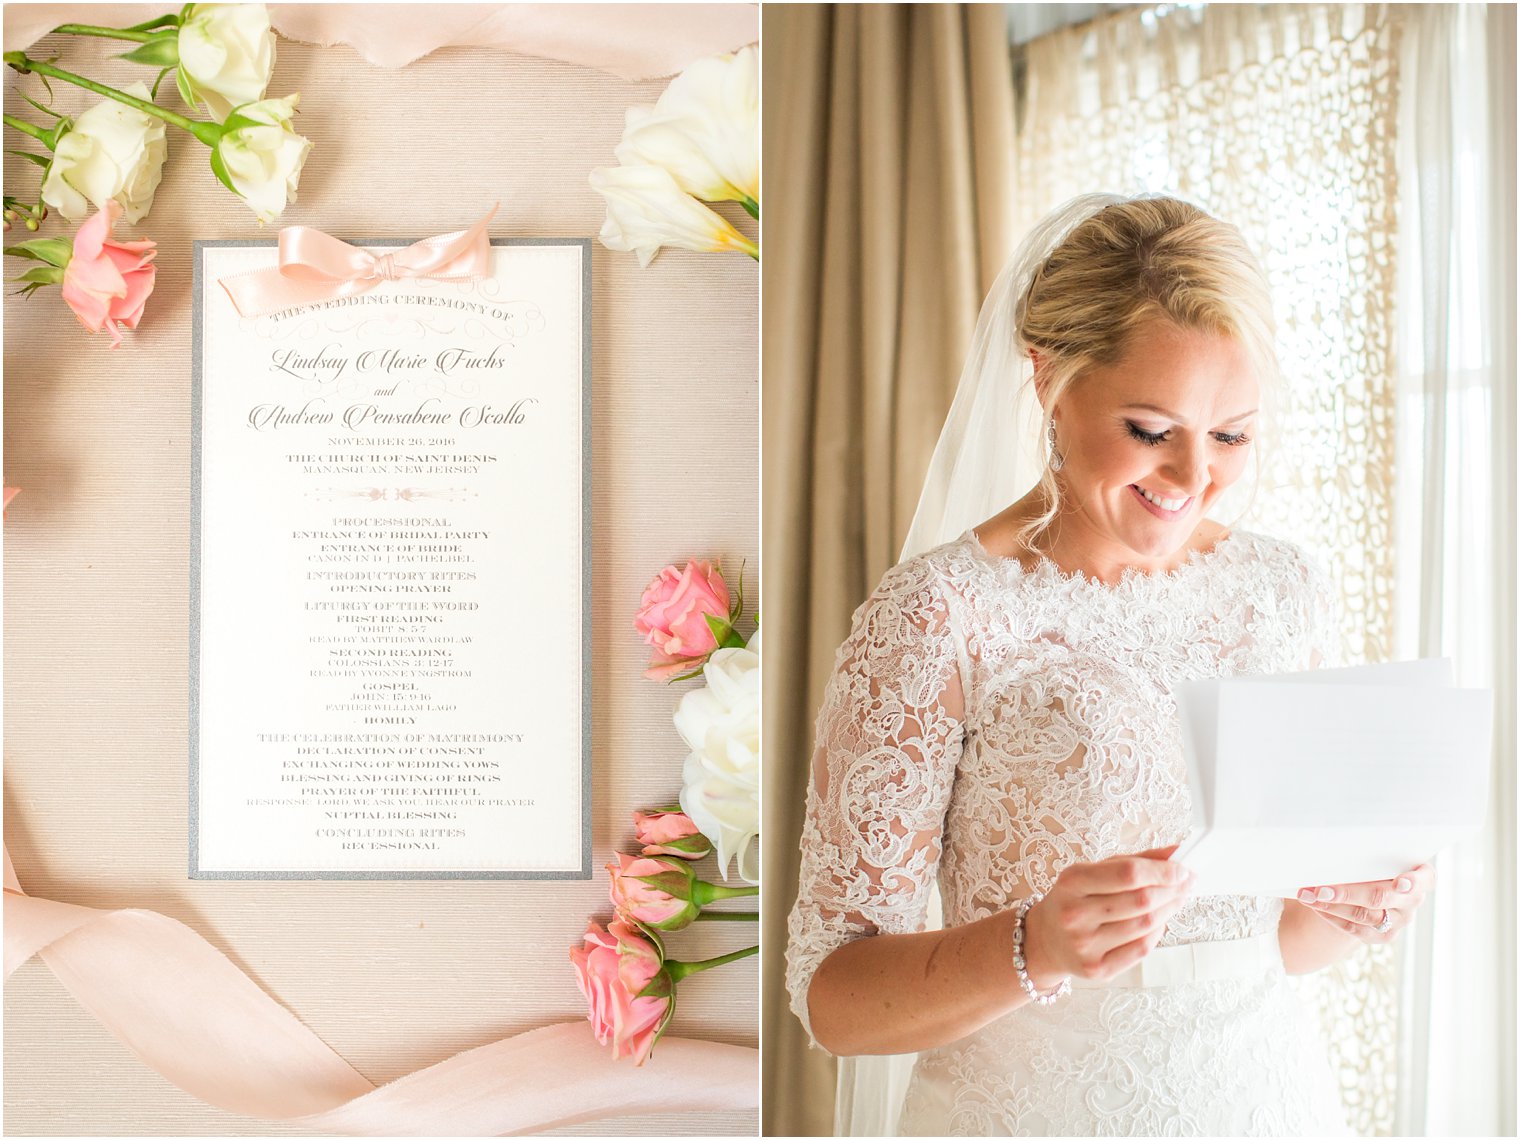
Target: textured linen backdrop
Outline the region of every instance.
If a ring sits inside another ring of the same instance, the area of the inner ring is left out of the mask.
[[[909,106],[952,107],[966,80],[944,81],[930,100],[922,76],[943,73],[954,51],[931,33],[946,20],[937,8],[898,15],[904,41],[870,34],[890,14],[852,9],[767,9],[767,79],[787,67],[789,86],[767,83],[767,176],[771,207],[765,326],[765,524],[770,620],[786,624],[766,663],[768,868],[765,1059],[767,1132],[829,1133],[833,1114],[832,1064],[808,1051],[779,984],[785,915],[793,894],[813,719],[850,615],[896,558],[983,293],[1009,250],[976,223],[995,184],[1013,209],[1013,240],[1052,207],[1086,190],[1172,190],[1199,200],[1244,231],[1274,284],[1286,403],[1247,527],[1299,542],[1324,564],[1342,591],[1348,659],[1382,661],[1392,653],[1394,154],[1398,35],[1397,14],[1380,5],[1216,5],[1126,11],[1030,41],[1015,63],[1022,71],[1014,169],[995,182],[984,177],[1005,153],[966,144],[953,119],[936,123],[935,151],[885,150],[881,140],[901,137]],[[1354,1126],[1366,1135],[1391,1132],[1396,1101],[1397,965],[1392,950],[1363,951],[1302,985],[1321,1007]],[[967,5],[976,62],[1008,48],[1002,22]],[[881,41],[918,64],[894,76],[866,66]],[[941,196],[901,202],[896,182],[931,181]],[[919,265],[880,257],[901,232],[903,245],[923,250]]]
[[[586,882],[193,882],[186,879],[191,240],[277,236],[213,179],[202,145],[171,129],[165,179],[140,233],[159,241],[158,284],[143,325],[118,351],[83,332],[54,292],[5,300],[5,476],[24,489],[5,525],[5,835],[23,885],[34,894],[93,906],[159,909],[205,936],[370,1079],[381,1083],[506,1035],[585,1016],[567,956],[590,916],[609,917],[605,872]],[[646,652],[630,625],[643,585],[665,563],[707,553],[757,567],[757,267],[745,257],[668,252],[641,271],[635,257],[593,246],[594,855],[597,867],[632,839],[627,810],[673,799],[685,749],[669,722],[679,691],[641,680]],[[493,236],[595,236],[605,211],[585,180],[593,166],[611,165],[628,104],[654,102],[665,81],[631,83],[576,65],[476,48],[448,48],[398,71],[368,65],[350,47],[318,48],[280,40],[272,94],[302,93],[298,128],[316,142],[284,223],[316,225],[338,236],[424,237],[469,225],[499,198]],[[10,1135],[288,1135],[295,1129],[223,1113],[189,1097],[141,1064],[72,1000],[40,961],[29,962],[4,987],[5,1125]],[[672,1033],[756,1046],[756,964],[746,960],[684,983]],[[754,1134],[756,1114],[737,1112],[688,1116],[643,1116],[576,1127],[577,1134]],[[120,45],[58,36],[34,48],[107,82],[151,74],[108,58]],[[701,958],[746,945],[750,929],[706,923],[671,939],[682,958]],[[35,169],[6,158],[6,189],[35,186]],[[60,108],[80,111],[96,98],[55,82]],[[8,72],[5,110],[27,115]],[[544,637],[577,636],[545,614]]]

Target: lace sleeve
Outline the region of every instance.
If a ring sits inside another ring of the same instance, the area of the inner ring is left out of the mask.
[[[1342,614],[1341,603],[1333,581],[1314,561],[1301,552],[1296,552],[1304,581],[1304,593],[1306,609],[1306,629],[1309,648],[1309,658],[1306,667],[1311,669],[1337,667],[1346,662],[1346,641],[1341,622]]]
[[[957,638],[938,575],[921,557],[895,567],[854,617],[851,635],[840,649],[819,717],[802,841],[799,895],[790,918],[786,977],[794,1011],[811,1035],[807,993],[816,968],[844,943],[879,933],[905,933],[923,930],[928,893],[940,859],[942,824],[961,748],[963,705]]]

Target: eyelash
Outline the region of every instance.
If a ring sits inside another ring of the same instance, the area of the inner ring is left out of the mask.
[[[1128,421],[1126,425],[1133,438],[1147,446],[1156,446],[1166,441],[1171,431],[1156,433],[1146,432],[1137,425]],[[1242,432],[1234,434],[1222,433],[1214,433],[1214,438],[1219,442],[1227,446],[1240,446],[1251,442],[1251,438]]]

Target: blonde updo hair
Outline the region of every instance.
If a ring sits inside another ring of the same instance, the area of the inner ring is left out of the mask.
[[[1074,227],[1036,271],[1015,309],[1016,334],[1022,354],[1038,353],[1042,444],[1051,437],[1053,408],[1090,368],[1118,363],[1134,330],[1160,317],[1186,330],[1228,337],[1240,343],[1255,366],[1263,397],[1259,424],[1267,418],[1280,385],[1272,301],[1266,276],[1238,229],[1185,201],[1159,196],[1123,200],[1103,208]],[[1020,527],[1018,540],[1027,547],[1051,524],[1059,510],[1059,487],[1050,462],[1045,463],[1039,484],[1046,504],[1045,513]],[[1252,451],[1259,471],[1259,445]]]

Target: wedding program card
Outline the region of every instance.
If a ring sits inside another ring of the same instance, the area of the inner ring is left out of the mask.
[[[388,279],[365,293],[240,317],[220,280],[277,265],[275,241],[196,243],[192,489],[190,875],[196,878],[589,878],[589,523],[590,254],[587,240],[492,240],[489,275],[469,280]],[[409,242],[356,242],[379,255]]]

